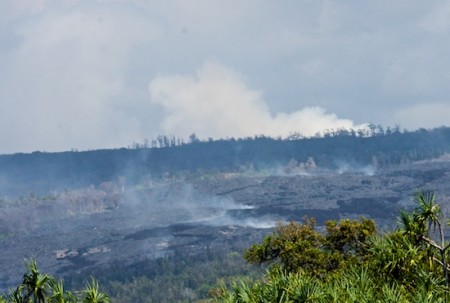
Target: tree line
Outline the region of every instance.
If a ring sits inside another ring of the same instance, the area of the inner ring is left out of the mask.
[[[44,194],[52,190],[60,190],[66,187],[77,188],[100,184],[106,181],[114,181],[121,176],[126,176],[128,183],[135,183],[142,178],[150,175],[154,178],[162,178],[168,174],[192,174],[212,172],[235,172],[244,166],[251,166],[257,170],[265,170],[278,165],[287,165],[292,159],[302,164],[312,157],[317,167],[324,169],[336,169],[341,162],[362,166],[372,165],[376,168],[384,168],[394,165],[405,164],[438,157],[450,151],[450,128],[446,127],[408,131],[373,126],[362,132],[345,130],[332,131],[316,137],[303,137],[295,133],[286,138],[274,138],[263,136],[257,136],[250,138],[237,138],[200,140],[194,135],[185,143],[169,137],[161,137],[156,147],[137,144],[140,148],[124,148],[75,152],[75,151],[56,153],[36,152],[29,154],[0,155],[0,176],[6,180],[1,188],[0,196],[35,191],[39,194]]]

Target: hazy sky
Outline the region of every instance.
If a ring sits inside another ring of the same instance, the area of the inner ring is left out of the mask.
[[[186,137],[193,133],[202,138],[236,137],[263,134],[278,136],[295,131],[308,135],[331,128],[354,127],[368,122],[411,129],[450,125],[450,1],[351,1],[294,0],[290,1],[243,0],[163,1],[137,0],[1,0],[0,7],[0,153],[106,148],[127,146],[163,134]]]

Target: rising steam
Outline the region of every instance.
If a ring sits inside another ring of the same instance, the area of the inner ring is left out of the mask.
[[[135,216],[133,220],[143,219],[142,225],[150,224],[156,226],[179,223],[198,223],[215,226],[233,225],[245,227],[264,228],[270,228],[276,226],[277,222],[283,221],[283,218],[276,216],[257,216],[241,212],[252,210],[256,207],[250,205],[237,203],[232,197],[224,196],[218,196],[200,192],[191,185],[183,183],[175,183],[136,192],[128,192],[125,198],[123,207],[127,208],[126,212],[134,209]],[[242,214],[238,216],[234,215],[237,212]]]
[[[225,66],[218,63],[209,61],[202,65],[194,75],[169,75],[156,77],[149,85],[149,89],[152,102],[163,106],[166,112],[161,127],[163,132],[186,137],[193,132],[202,137],[244,137],[262,134],[272,136],[286,136],[294,132],[309,136],[328,129],[357,128],[351,120],[341,119],[334,114],[326,113],[326,110],[320,107],[307,107],[291,113],[279,113],[272,115],[260,92],[248,88],[240,75]]]

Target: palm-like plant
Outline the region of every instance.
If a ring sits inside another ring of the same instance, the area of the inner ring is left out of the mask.
[[[429,251],[433,248],[439,252],[440,258],[438,259],[434,257],[431,253],[428,253],[430,260],[441,265],[444,272],[445,279],[447,287],[449,284],[449,277],[446,253],[450,246],[450,244],[445,244],[444,231],[442,225],[443,216],[441,208],[436,202],[436,197],[434,193],[426,193],[421,192],[416,195],[415,200],[418,205],[414,211],[410,214],[402,212],[400,215],[401,222],[404,228],[404,233],[410,236],[410,239],[414,239],[415,244],[421,243],[427,245]],[[435,240],[429,235],[432,228],[439,233],[439,240]]]
[[[30,259],[25,262],[28,271],[23,276],[23,280],[16,288],[10,289],[7,295],[2,295],[0,292],[0,303],[79,303],[81,299],[83,303],[110,303],[110,298],[104,293],[100,292],[98,283],[92,278],[91,282],[86,284],[85,289],[79,293],[81,293],[82,298],[75,297],[71,292],[64,289],[63,282],[55,280],[52,276],[42,273],[38,270],[35,259]]]
[[[23,287],[24,286],[20,285],[19,286],[12,290],[10,290],[9,299],[12,303],[24,303],[30,301],[26,299],[25,299],[22,293],[23,291]]]
[[[108,303],[111,301],[110,300],[109,296],[104,293],[100,292],[98,283],[93,277],[90,282],[87,283],[85,289],[82,291],[84,295],[83,302],[86,303]]]
[[[62,281],[51,280],[50,287],[52,291],[52,295],[50,296],[49,301],[51,303],[72,303],[76,302],[76,299],[70,291],[66,291],[64,288]]]
[[[408,236],[408,238],[412,243],[418,244],[422,241],[422,237],[426,232],[426,226],[423,221],[417,219],[418,216],[416,211],[413,211],[412,213],[404,211],[400,211],[400,218],[399,222],[402,227],[402,231],[404,235]]]
[[[28,271],[23,277],[22,285],[26,293],[25,298],[24,296],[26,302],[31,298],[33,299],[32,303],[45,303],[49,288],[49,284],[51,280],[51,277],[45,274],[40,273],[37,267],[35,259],[26,262],[26,264]]]
[[[444,237],[444,233],[441,221],[443,217],[442,211],[440,207],[436,202],[436,198],[434,193],[430,193],[426,194],[420,192],[416,197],[416,201],[418,205],[417,212],[417,219],[422,222],[428,222],[428,229],[426,234],[422,236],[423,240],[430,245],[438,250],[440,255],[440,262],[442,266],[444,273],[446,284],[448,287],[449,283],[449,278],[448,267],[447,263],[446,252],[450,246],[450,244],[446,245]],[[433,240],[429,238],[429,230],[433,227],[434,231],[438,230],[440,238],[440,243],[438,244]]]
[[[436,202],[436,197],[434,193],[426,193],[428,194],[422,193],[417,194],[415,199],[418,206],[416,215],[418,221],[423,223],[427,222],[428,224],[427,237],[432,226],[435,231],[437,227],[440,234],[441,243],[443,243],[444,239],[442,227],[441,222],[442,216],[442,212],[440,206]]]

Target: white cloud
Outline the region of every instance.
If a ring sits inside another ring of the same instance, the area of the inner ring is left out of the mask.
[[[418,104],[401,109],[394,113],[394,119],[403,127],[410,129],[427,128],[438,127],[448,125],[450,114],[450,102],[427,102],[425,103]]]
[[[164,106],[165,114],[161,127],[165,133],[174,134],[186,137],[193,132],[202,138],[211,137],[237,137],[252,136],[261,134],[273,136],[286,136],[293,132],[299,132],[305,135],[313,135],[318,132],[328,129],[349,128],[355,127],[352,121],[345,119],[339,119],[335,114],[327,114],[324,108],[316,107],[309,107],[290,113],[279,113],[272,115],[260,92],[247,87],[242,76],[230,69],[216,62],[208,61],[198,69],[195,75],[171,75],[159,76],[152,80],[149,87],[152,102]]]
[[[5,79],[0,85],[3,92],[0,96],[2,104],[7,110],[0,112],[0,126],[2,130],[13,126],[13,132],[0,132],[0,138],[7,148],[3,152],[42,150],[66,150],[72,148],[112,147],[122,144],[129,144],[137,137],[142,137],[139,120],[133,115],[117,109],[130,101],[117,99],[125,93],[125,74],[131,50],[137,45],[146,41],[152,41],[158,39],[159,31],[157,26],[144,18],[116,9],[107,9],[101,6],[94,6],[89,9],[77,8],[65,11],[46,10],[35,17],[33,21],[17,29],[18,41],[16,48],[9,52],[0,77]]]
[[[449,32],[450,28],[450,3],[446,2],[445,1],[442,5],[438,5],[434,8],[427,14],[423,18],[419,24],[422,28],[434,34],[445,34]]]
[[[267,0],[226,1],[216,0],[185,1],[181,0],[156,1],[150,0],[19,0],[0,2],[0,129],[9,131],[0,131],[1,152],[95,148],[125,145],[166,132],[181,133],[195,131],[224,136],[255,133],[284,133],[291,129],[309,132],[322,126],[330,128],[352,123],[337,117],[349,117],[358,123],[370,122],[392,125],[397,124],[395,113],[426,100],[441,100],[441,104],[448,104],[450,73],[448,67],[450,43],[448,38],[450,7],[445,1],[415,1],[338,2],[325,0],[276,2]],[[249,78],[244,78],[224,67],[202,67],[196,74],[188,75],[209,58],[214,58],[228,66],[236,68]],[[148,82],[160,84],[160,95],[155,104],[148,103]],[[195,99],[196,94],[207,94],[214,104],[182,100]],[[175,107],[174,93],[164,86],[178,89],[179,104]],[[206,83],[215,85],[220,94],[207,90]],[[302,127],[305,117],[316,117]],[[238,104],[228,101],[236,98],[243,100]],[[261,92],[251,88],[264,89],[264,100]],[[222,81],[225,76],[231,74],[230,79]],[[195,90],[187,94],[185,88]],[[169,115],[163,116],[161,109]]]

